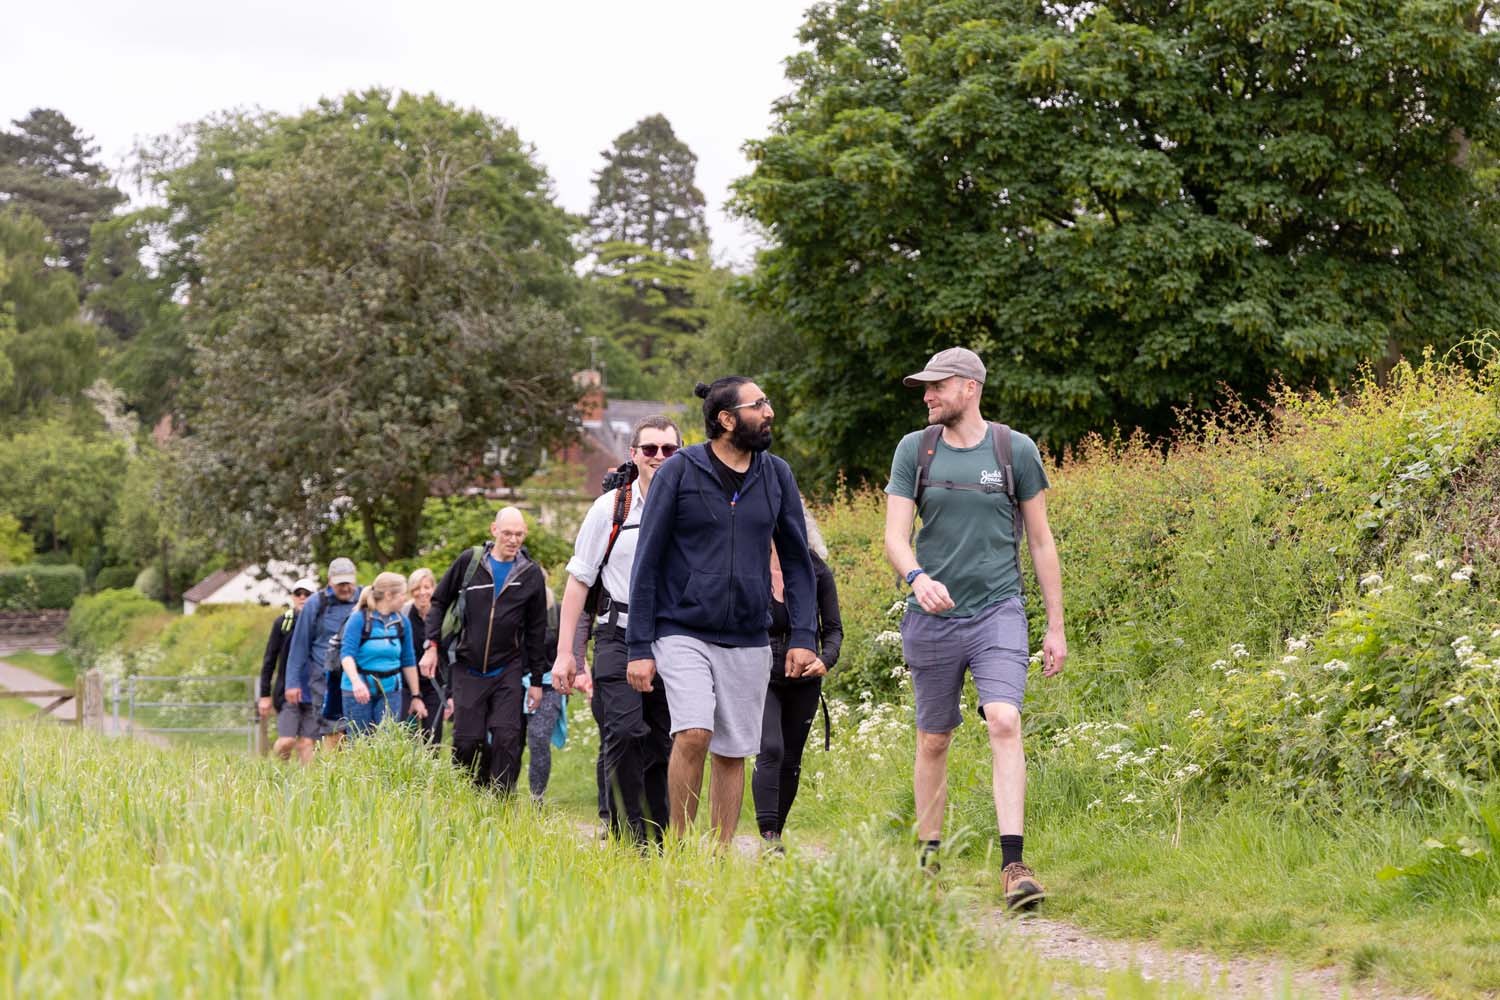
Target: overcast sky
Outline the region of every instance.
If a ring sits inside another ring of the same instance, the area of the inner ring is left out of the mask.
[[[233,5],[184,0],[41,2],[8,4],[0,62],[0,117],[7,123],[36,107],[55,107],[96,140],[105,163],[118,171],[137,139],[166,132],[219,109],[254,106],[294,113],[324,96],[373,85],[428,93],[500,117],[536,148],[567,210],[586,212],[601,153],[618,134],[649,114],[663,113],[699,157],[698,182],[707,200],[716,257],[743,263],[755,245],[753,235],[723,212],[729,184],[748,169],[740,149],[745,140],[766,134],[772,101],[789,91],[781,63],[797,49],[796,33],[810,0],[674,0],[515,2],[503,0],[259,0]]]

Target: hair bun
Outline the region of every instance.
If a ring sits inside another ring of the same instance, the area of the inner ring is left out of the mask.
[[[711,386],[702,382],[695,383],[694,391],[695,395],[700,398],[706,399],[711,390]]]

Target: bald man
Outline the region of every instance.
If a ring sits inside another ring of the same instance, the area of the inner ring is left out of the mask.
[[[425,622],[428,639],[419,666],[424,676],[432,677],[436,671],[442,624],[450,606],[459,606],[460,631],[447,643],[454,708],[453,751],[456,764],[470,772],[478,785],[507,793],[514,790],[520,771],[524,717],[522,675],[529,671],[531,691],[540,693],[547,664],[545,644],[547,620],[544,572],[522,549],[528,528],[519,509],[507,506],[498,512],[490,528],[492,541],[466,550],[446,571],[436,586]]]

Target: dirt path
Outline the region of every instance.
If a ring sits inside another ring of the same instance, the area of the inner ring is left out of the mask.
[[[1210,996],[1242,998],[1307,997],[1330,1000],[1346,997],[1374,1000],[1425,1000],[1421,995],[1404,992],[1375,981],[1349,982],[1339,969],[1306,969],[1282,960],[1255,958],[1227,958],[1201,952],[1164,947],[1148,940],[1121,940],[1102,937],[1065,922],[1038,916],[1013,917],[997,908],[980,915],[980,923],[993,934],[1017,937],[1040,958],[1066,961],[1108,971],[1134,970],[1147,981],[1178,983],[1200,989]]]

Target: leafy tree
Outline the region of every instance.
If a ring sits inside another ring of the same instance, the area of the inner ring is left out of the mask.
[[[429,98],[372,91],[331,101],[278,129],[278,157],[239,176],[232,202],[197,249],[203,282],[190,308],[195,367],[202,381],[186,453],[196,500],[234,546],[266,555],[304,544],[326,527],[334,504],[348,503],[361,522],[369,552],[379,560],[415,552],[424,502],[434,481],[490,472],[523,478],[545,442],[566,436],[575,393],[571,383],[572,325],[556,307],[571,284],[571,220],[551,201],[549,179],[514,132],[491,118]]]
[[[155,206],[97,223],[84,277],[91,290],[87,300],[89,311],[110,334],[105,365],[106,375],[123,391],[129,404],[151,423],[174,408],[192,376],[186,329],[171,278],[159,265],[148,264],[155,239],[168,214],[165,208]]]
[[[30,561],[34,553],[34,544],[31,536],[22,531],[19,519],[8,513],[0,513],[0,567],[12,565],[24,564]]]
[[[81,277],[88,252],[90,229],[94,223],[108,217],[126,198],[110,181],[109,174],[97,160],[98,147],[58,110],[34,109],[26,118],[13,120],[14,131],[0,132],[0,201],[40,218],[57,247],[58,256],[74,275]]]
[[[692,291],[701,271],[712,267],[706,250],[693,257],[681,257],[640,244],[611,242],[596,247],[598,266],[594,277],[605,305],[605,327],[608,338],[638,359],[641,373],[661,392],[664,385],[681,378],[682,363],[705,323],[705,316]]]
[[[1259,398],[1278,374],[1298,385],[1346,376],[1361,360],[1424,343],[1450,344],[1493,320],[1500,305],[1500,238],[1477,207],[1489,194],[1466,161],[1469,144],[1492,146],[1500,119],[1500,41],[1474,2],[1300,4],[1221,0],[1196,5],[1154,0],[1046,4],[977,0],[914,4],[882,0],[842,0],[814,5],[800,33],[805,48],[787,63],[796,91],[779,103],[773,133],[749,146],[756,168],[737,185],[737,209],[765,227],[775,245],[761,256],[755,294],[801,335],[797,363],[776,373],[770,388],[800,400],[782,425],[819,458],[813,473],[883,474],[897,426],[917,423],[915,401],[898,378],[942,346],[970,345],[988,362],[987,409],[1057,445],[1112,424],[1167,430],[1175,407],[1212,405],[1228,389]]]
[[[192,581],[196,571],[212,554],[212,546],[206,538],[192,530],[185,515],[179,471],[171,453],[147,444],[141,448],[125,470],[114,515],[105,530],[105,540],[114,555],[130,566],[154,566],[163,582],[163,600],[170,605]]]
[[[102,562],[100,549],[105,527],[113,516],[126,462],[126,447],[120,440],[103,435],[81,433],[78,425],[56,417],[8,439],[0,450],[0,511],[13,515],[43,550],[70,551],[74,560],[97,566]]]
[[[41,220],[8,207],[0,209],[0,360],[0,413],[11,417],[42,411],[52,401],[75,399],[93,380],[98,367],[95,329],[80,317],[76,280],[70,272],[48,266],[46,260],[55,249]]]
[[[704,324],[703,312],[694,304],[691,290],[697,271],[709,265],[703,195],[695,183],[696,155],[678,138],[664,115],[643,118],[601,154],[606,163],[595,176],[596,193],[591,212],[595,282],[601,309],[593,313],[590,334],[597,332],[610,343],[617,371],[608,388],[616,394],[633,387],[638,394],[661,395],[680,369],[683,355]]]
[[[600,153],[606,163],[595,176],[596,193],[591,212],[594,244],[637,244],[661,254],[690,259],[708,240],[704,211],[705,200],[695,181],[697,156],[677,137],[668,119],[659,114],[645,118],[615,139],[611,148]]]

